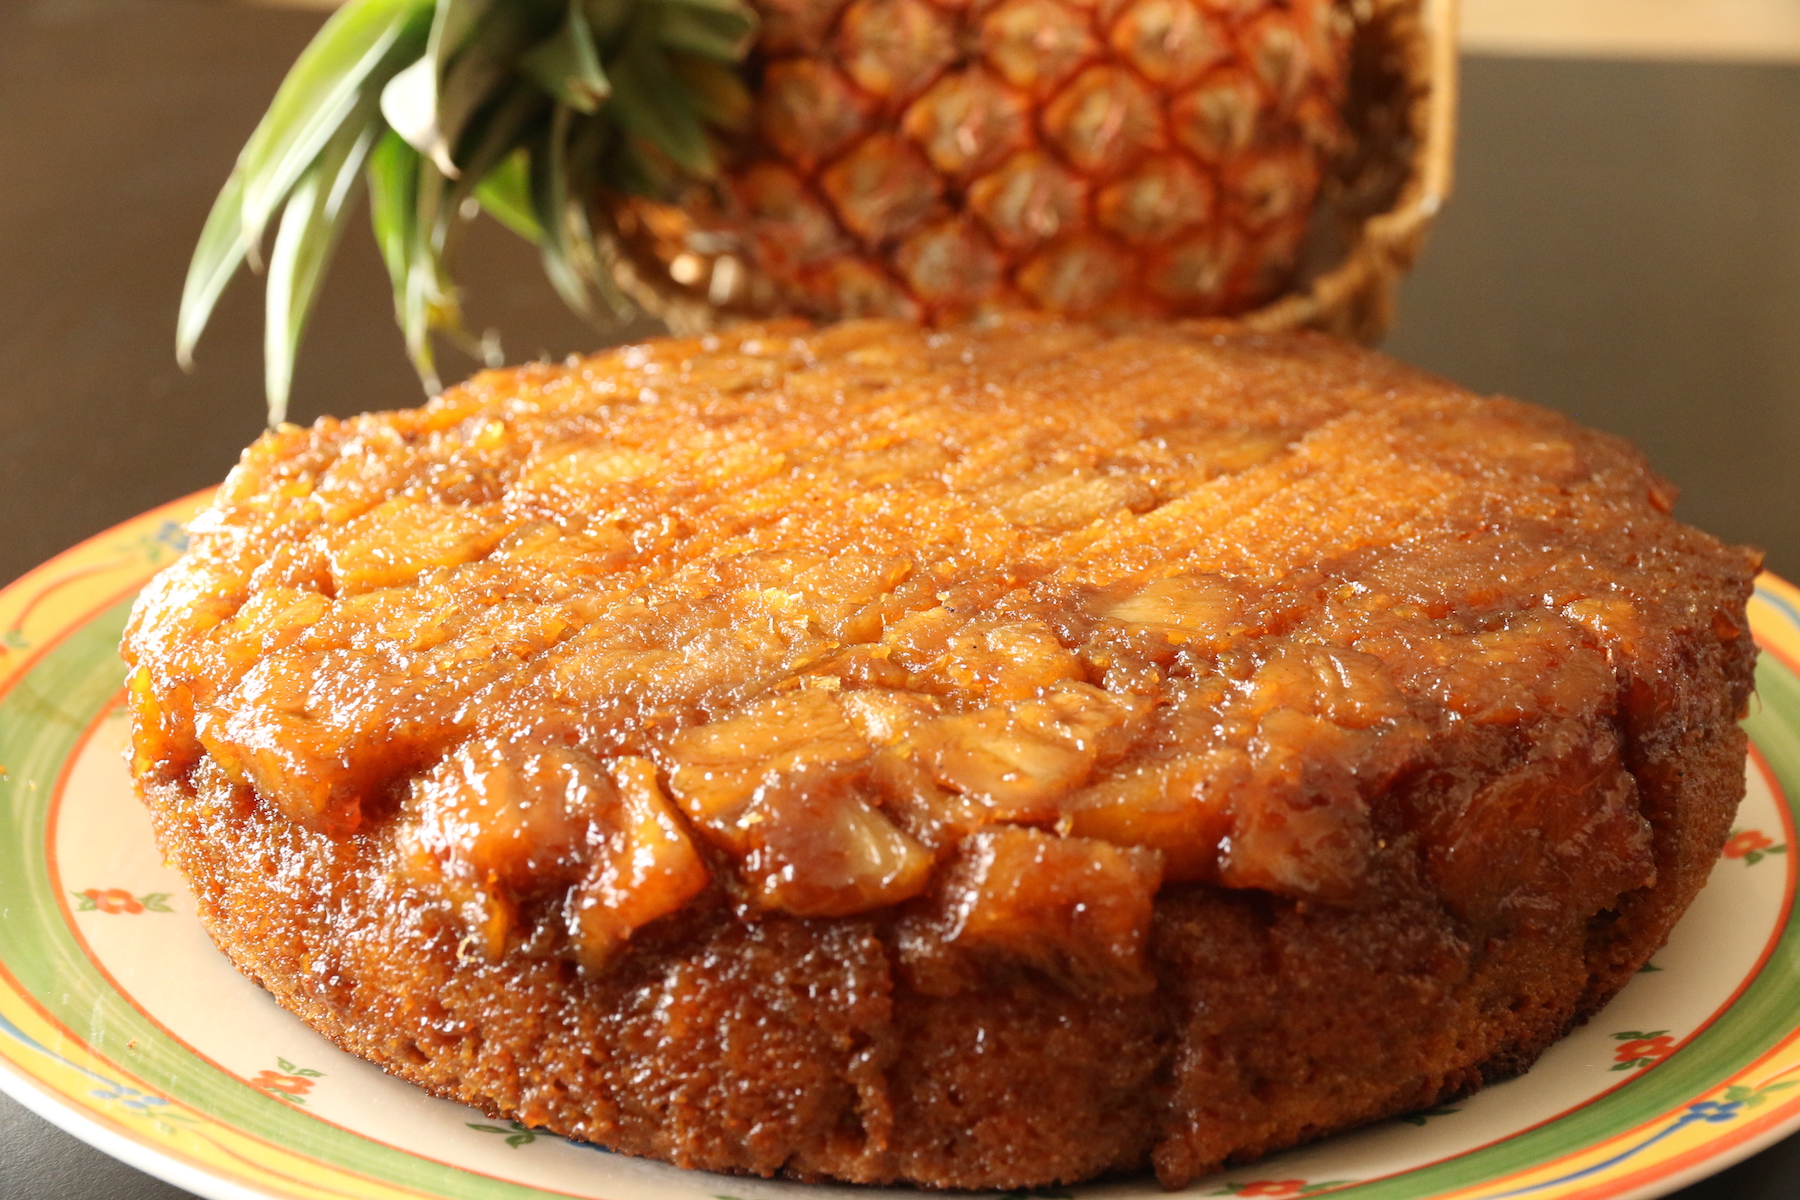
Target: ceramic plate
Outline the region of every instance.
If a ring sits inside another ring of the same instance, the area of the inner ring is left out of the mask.
[[[280,1197],[665,1200],[868,1200],[881,1192],[707,1175],[618,1156],[431,1098],[332,1047],[234,971],[203,935],[184,884],[159,858],[123,765],[122,666],[115,651],[133,595],[148,577],[183,549],[182,523],[204,497],[193,497],[144,515],[61,556],[0,593],[0,1086],[40,1114],[129,1163],[214,1200]],[[1249,1197],[1342,1196],[1364,1200],[1653,1197],[1725,1166],[1800,1126],[1800,927],[1789,924],[1796,883],[1793,796],[1800,797],[1800,590],[1764,575],[1750,610],[1761,657],[1747,800],[1709,883],[1668,944],[1600,1016],[1549,1050],[1531,1073],[1451,1106],[1384,1123],[1193,1183],[1190,1194]],[[1149,1181],[1074,1188],[1082,1200],[1150,1200],[1165,1194]]]

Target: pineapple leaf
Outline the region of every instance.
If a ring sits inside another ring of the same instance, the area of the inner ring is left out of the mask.
[[[475,32],[482,21],[501,0],[437,0],[427,51],[437,73],[441,74],[447,66],[449,60]]]
[[[578,120],[571,117],[568,136],[563,152],[567,188],[572,196],[586,197],[594,195],[601,188],[608,147],[624,142],[611,123],[593,118]],[[570,257],[587,281],[598,290],[615,318],[628,319],[636,313],[636,307],[620,288],[607,264],[602,259],[602,247],[590,226],[587,203],[575,202],[566,205]]]
[[[223,290],[245,258],[248,248],[242,220],[243,179],[242,170],[233,170],[211,210],[189,266],[178,311],[176,348],[178,360],[185,370],[193,367],[193,350]]]
[[[360,89],[390,60],[423,41],[431,0],[357,0],[334,15],[299,58],[245,147],[210,212],[190,265],[178,311],[176,358],[191,369],[194,349],[226,284],[246,258],[254,256],[266,225],[305,170],[355,108]]]
[[[420,220],[420,179],[426,160],[397,133],[388,132],[372,152],[367,170],[372,225],[395,292],[396,313],[409,354],[428,394],[440,390],[429,335],[432,312],[426,282],[432,266],[419,260],[431,250]]]
[[[558,9],[540,0],[510,0],[491,6],[438,75],[436,123],[446,154],[433,156],[443,174],[456,179],[461,158],[449,162],[449,150],[461,151],[461,140],[478,115],[517,74],[522,54],[554,32]]]
[[[464,325],[459,292],[448,269],[452,251],[453,218],[471,187],[447,178],[432,161],[401,141],[388,167],[397,178],[411,172],[410,186],[400,177],[393,189],[395,197],[410,197],[412,208],[408,223],[394,225],[397,275],[390,271],[395,284],[397,310],[409,353],[429,395],[442,389],[434,367],[433,333],[444,336],[470,356],[497,366],[499,349],[493,336],[476,339]]]
[[[544,231],[533,211],[526,151],[521,146],[489,172],[476,188],[475,195],[483,210],[522,238],[535,243],[542,242]]]
[[[381,111],[389,126],[417,151],[432,156],[442,162],[448,162],[448,150],[437,124],[437,81],[432,58],[427,54],[395,74],[382,89],[380,96]]]
[[[745,12],[733,6],[695,5],[672,0],[666,0],[656,6],[658,42],[665,48],[723,62],[734,63],[741,59],[756,29],[756,21]]]
[[[527,52],[520,61],[523,69],[561,103],[579,112],[593,114],[611,94],[611,85],[600,64],[592,31],[585,16],[580,0],[570,0],[567,19],[555,35]]]
[[[453,219],[471,188],[444,175],[429,158],[420,159],[418,197],[419,221],[414,233],[419,243],[411,264],[410,286],[415,286],[423,296],[425,305],[424,340],[428,345],[430,333],[441,334],[473,358],[491,363],[498,352],[491,339],[476,339],[465,326],[458,289],[449,272],[454,231],[461,225]],[[440,389],[435,376],[421,378],[431,394]]]
[[[479,182],[510,154],[523,150],[532,130],[545,124],[554,105],[537,86],[520,81],[501,98],[483,109],[464,133],[458,156],[464,169],[451,197],[452,206],[460,210],[463,202],[474,192]]]
[[[296,62],[238,160],[243,177],[242,216],[247,246],[256,247],[268,222],[302,174],[355,109],[362,89],[391,61],[403,62],[417,54],[427,31],[426,20],[432,10],[431,0],[357,0],[335,13]]]
[[[755,30],[759,22],[756,11],[742,0],[657,0],[663,6],[679,6],[737,17],[748,23],[751,33]]]
[[[543,25],[544,4],[539,0],[439,0],[427,48],[421,56],[389,81],[382,94],[383,111],[390,125],[416,150],[432,159],[441,173],[455,180],[462,171],[455,153],[467,127],[495,94],[503,91],[515,61]]]
[[[298,345],[324,277],[326,265],[348,220],[362,182],[362,165],[380,130],[376,105],[364,102],[354,120],[346,122],[291,191],[270,256],[266,289],[265,358],[265,386],[271,428],[284,421]]]
[[[611,71],[614,87],[613,109],[623,132],[656,148],[678,166],[702,178],[710,178],[717,170],[699,113],[682,88],[681,83],[656,41],[649,21],[641,21],[630,37]]]
[[[625,320],[636,314],[637,308],[621,289],[602,259],[589,219],[586,205],[572,202],[568,207],[571,257],[586,281],[598,290],[616,319]]]
[[[622,317],[634,311],[613,276],[615,246],[595,235],[587,205],[606,193],[668,194],[686,177],[715,176],[714,137],[746,124],[752,103],[738,71],[757,24],[745,0],[348,0],[296,62],[216,200],[191,262],[177,325],[177,354],[185,366],[230,277],[248,260],[254,267],[265,227],[281,214],[270,263],[265,378],[273,419],[284,413],[299,344],[332,253],[360,188],[369,190],[371,225],[391,281],[407,350],[428,391],[437,391],[433,344],[440,335],[492,363],[496,345],[468,335],[449,265],[463,217],[484,210],[538,245],[553,286],[577,313],[594,316],[596,295]]]
[[[607,148],[599,176],[605,180],[608,188],[625,194],[649,196],[668,196],[677,185],[678,169],[652,145],[637,139],[622,136],[612,139]]]
[[[559,107],[541,142],[534,147],[530,183],[534,211],[546,235],[539,243],[548,277],[571,310],[592,321],[596,317],[591,292],[597,289],[615,315],[622,318],[631,314],[633,307],[598,260],[584,205],[573,199],[594,185],[582,164],[594,162],[602,155],[597,146],[609,139],[606,125],[594,121],[576,122],[572,110]]]
[[[584,15],[600,46],[609,47],[616,43],[620,34],[625,30],[640,0],[583,0]]]
[[[406,258],[416,220],[415,192],[417,187],[416,152],[396,133],[390,131],[378,143],[370,157],[367,172],[370,191],[371,220],[379,251],[397,292],[406,274]]]
[[[533,212],[544,235],[539,243],[547,276],[555,289],[569,307],[579,315],[592,319],[594,312],[590,292],[585,279],[573,261],[568,240],[568,211],[570,204],[565,152],[571,110],[559,106],[548,130],[533,152],[529,181]]]

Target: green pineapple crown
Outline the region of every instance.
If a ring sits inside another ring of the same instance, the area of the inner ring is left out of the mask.
[[[328,21],[290,70],[211,210],[189,268],[178,315],[177,355],[185,367],[225,285],[246,260],[266,273],[265,383],[271,427],[285,418],[297,350],[333,250],[366,188],[374,233],[392,281],[397,316],[411,358],[428,392],[438,391],[432,338],[440,334],[492,364],[499,356],[492,342],[468,334],[448,266],[459,216],[483,210],[539,247],[551,283],[575,312],[594,318],[598,299],[619,316],[631,310],[604,263],[605,246],[589,224],[587,202],[599,189],[661,195],[681,176],[707,178],[715,172],[712,137],[745,124],[751,102],[737,71],[755,32],[756,16],[742,0],[352,0]],[[265,262],[260,251],[266,230],[278,211],[281,219]]]

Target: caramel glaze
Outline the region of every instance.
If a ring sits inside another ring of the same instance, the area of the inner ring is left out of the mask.
[[[1164,1182],[1457,1093],[1527,1064],[1641,966],[1703,881],[1742,790],[1742,733],[1755,653],[1743,613],[1756,561],[1671,518],[1672,490],[1625,444],[1528,405],[1482,397],[1321,335],[1260,336],[1221,322],[1115,329],[1021,319],[937,334],[902,325],[762,326],[479,376],[419,409],[279,430],[256,443],[191,530],[193,549],[146,590],[129,628],[136,775],[218,941],[285,1003],[348,1046],[435,1090],[635,1153],[711,1168],[980,1188],[1065,1182],[1153,1162]]]

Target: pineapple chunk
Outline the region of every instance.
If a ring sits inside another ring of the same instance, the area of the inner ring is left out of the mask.
[[[882,602],[915,570],[911,558],[847,553],[838,555],[795,576],[792,587],[803,596],[802,606],[816,619],[827,636],[846,644],[871,642],[880,637],[884,624]]]
[[[846,718],[837,701],[826,691],[811,690],[770,698],[728,719],[684,731],[671,742],[672,786],[681,805],[708,838],[737,857],[742,877],[756,906],[803,916],[844,915],[898,902],[916,894],[925,887],[933,860],[928,851],[875,808],[869,770],[870,745]]]
[[[1067,815],[1059,829],[1078,837],[1096,838],[1115,845],[1151,847],[1163,853],[1165,878],[1172,881],[1217,881],[1219,847],[1231,831],[1231,797],[1250,778],[1250,757],[1237,748],[1223,748],[1164,762],[1138,765],[1119,775],[1099,781],[1069,798],[1064,807]]]
[[[1139,445],[1139,452],[1154,461],[1169,461],[1202,479],[1246,471],[1273,458],[1289,445],[1291,437],[1278,429],[1261,429],[1233,426],[1221,427],[1206,421],[1197,425],[1178,425],[1161,429]]]
[[[1587,629],[1560,615],[1538,609],[1511,617],[1502,628],[1464,635],[1445,635],[1439,644],[1426,643],[1403,647],[1394,670],[1401,686],[1437,701],[1478,725],[1505,725],[1547,716],[1575,716],[1594,712],[1616,701],[1618,683],[1612,666]]]
[[[907,833],[937,853],[946,850],[962,837],[990,819],[985,805],[977,798],[944,788],[909,752],[908,739],[919,726],[943,714],[941,705],[931,696],[901,691],[867,690],[840,694],[839,701],[848,718],[876,749],[870,763],[870,779],[882,798],[883,807]]]
[[[951,872],[933,925],[940,947],[987,972],[1022,967],[1047,975],[1078,995],[1140,995],[1156,987],[1146,956],[1154,898],[1162,877],[1161,856],[1156,851],[1083,838],[1062,838],[1033,829],[1004,828],[979,831],[965,842],[959,862]],[[926,961],[922,980],[933,990],[951,990],[964,983],[953,971],[932,971]],[[921,938],[903,936],[903,952],[927,961],[936,949],[929,934]]]
[[[152,578],[141,595],[141,602],[134,607],[127,631],[127,652],[141,641],[156,639],[175,644],[195,642],[230,617],[243,605],[246,595],[246,580],[236,572],[227,572],[195,553],[181,558]],[[198,518],[190,528],[190,533],[203,522]],[[142,655],[133,654],[133,662],[139,661]]]
[[[1314,715],[1348,729],[1364,729],[1405,716],[1409,712],[1404,698],[1388,677],[1380,659],[1354,650],[1312,645],[1287,645],[1259,668],[1252,683],[1250,712],[1259,717],[1281,706]]]
[[[201,715],[196,726],[199,741],[235,783],[249,784],[288,816],[309,825],[339,832],[353,831],[360,823],[359,803],[340,782],[341,773],[330,752],[334,733],[299,712],[276,711],[254,715],[240,712],[221,721],[216,712]]]
[[[941,707],[933,697],[910,692],[873,689],[845,693],[839,696],[838,701],[846,717],[872,745],[886,746],[901,742],[913,728],[941,713]]]
[[[402,806],[394,842],[403,877],[442,893],[457,905],[476,946],[491,960],[507,951],[521,902],[563,893],[573,952],[584,966],[603,968],[639,926],[678,909],[706,886],[709,878],[678,818],[656,787],[654,766],[642,758],[620,759],[608,767],[578,748],[517,739],[486,738],[466,742],[413,785]]]
[[[415,780],[401,810],[397,845],[408,874],[417,879],[442,879],[461,900],[495,887],[517,894],[571,882],[581,870],[589,821],[612,802],[616,788],[595,759],[579,749],[486,737],[464,743],[430,771]]]
[[[749,848],[740,818],[765,778],[814,767],[841,767],[862,762],[871,748],[846,719],[837,702],[827,692],[810,690],[768,698],[726,719],[686,730],[671,740],[671,786],[684,812],[712,837],[737,853]]]
[[[588,583],[598,583],[615,574],[632,556],[631,538],[617,526],[592,525],[578,533],[565,532],[549,521],[537,521],[515,530],[495,550],[488,561],[516,567],[522,575],[555,582],[572,579]]]
[[[638,927],[675,912],[707,887],[710,878],[679,817],[658,786],[654,764],[641,757],[619,757],[608,766],[617,788],[618,805],[603,843],[594,847],[585,877],[567,899],[567,919],[577,959],[587,970],[602,970],[615,958]]]
[[[942,446],[924,438],[908,438],[892,433],[884,433],[854,449],[847,450],[840,461],[845,475],[869,489],[927,475],[942,469],[952,461],[951,455]]]
[[[1062,680],[1079,678],[1082,672],[1078,661],[1061,643],[1045,621],[1034,619],[1013,622],[973,621],[950,637],[943,671],[960,689],[996,700],[1022,699]]]
[[[329,526],[340,526],[371,509],[379,497],[399,491],[418,468],[419,457],[403,432],[368,416],[347,421],[344,431],[348,435],[338,454],[305,490],[306,506]],[[306,476],[290,480],[290,485],[305,485]]]
[[[1109,757],[1124,752],[1128,723],[1140,711],[1089,685],[1063,681],[1043,697],[965,714],[941,717],[921,725],[908,740],[908,746],[940,784],[983,801],[991,820],[1051,823],[1061,815],[1060,800],[1085,781],[1104,752]]]
[[[520,486],[533,492],[554,491],[590,491],[655,475],[663,463],[658,457],[632,448],[600,444],[562,445],[537,456],[525,466]]]
[[[1374,731],[1350,729],[1285,706],[1262,716],[1251,749],[1253,780],[1237,797],[1231,831],[1220,856],[1220,880],[1226,885],[1341,903],[1353,903],[1368,885],[1368,865],[1377,848],[1365,795],[1378,793],[1404,762],[1410,740],[1395,737],[1390,751]]]
[[[934,607],[909,613],[884,629],[882,642],[896,664],[913,673],[923,675],[944,659],[949,647],[950,638],[963,627],[967,619],[954,613],[946,606],[941,604]]]
[[[816,634],[846,645],[874,642],[882,634],[890,608],[901,611],[893,593],[914,570],[911,558],[848,552],[821,560],[814,556],[777,556],[759,552],[735,556],[720,563],[714,577],[729,578],[738,585],[734,602],[743,608],[764,611],[781,620],[803,622]]]
[[[410,583],[428,568],[452,566],[482,558],[507,532],[495,504],[470,507],[438,503],[399,494],[332,531],[327,541],[330,568],[339,596]]]
[[[1626,654],[1636,654],[1643,640],[1644,614],[1633,600],[1620,597],[1590,597],[1567,604],[1560,610],[1563,616],[1586,629],[1604,645],[1609,645]],[[1716,624],[1720,618],[1715,617],[1715,629],[1724,641],[1736,640],[1735,622],[1726,622],[1733,628],[1725,630]]]
[[[1105,472],[1084,468],[1062,473],[1037,472],[1023,481],[1028,489],[1002,503],[1000,508],[1014,522],[1049,531],[1070,531],[1080,529],[1103,517],[1122,512],[1142,513],[1155,505],[1155,490],[1143,479],[1121,471]],[[1047,481],[1040,481],[1039,475],[1051,474]]]
[[[991,819],[991,814],[982,799],[945,788],[935,781],[923,766],[896,750],[884,747],[877,750],[869,765],[869,779],[882,799],[882,808],[911,836],[940,856],[953,848],[959,840]]]
[[[892,660],[912,673],[911,688],[943,694],[970,695],[995,700],[1026,698],[1061,680],[1081,677],[1080,664],[1043,620],[968,619],[962,615],[968,608],[991,602],[992,597],[973,596],[907,615],[887,628],[882,643],[892,647]]]
[[[192,735],[193,724],[191,688],[185,684],[160,688],[148,667],[138,667],[129,675],[128,700],[132,717],[131,738],[131,762],[134,775],[140,779],[156,777],[173,778],[188,770],[200,756],[201,746]]]
[[[1560,752],[1520,764],[1477,788],[1439,836],[1429,839],[1423,859],[1430,880],[1454,913],[1480,927],[1516,922],[1528,927],[1553,920],[1563,888],[1580,889],[1583,894],[1618,894],[1655,883],[1652,827],[1641,811],[1637,782],[1622,763],[1618,735],[1606,729],[1593,737],[1563,737]]]
[[[925,848],[894,825],[864,797],[869,791],[867,770],[819,762],[764,778],[740,822],[745,850],[739,869],[757,907],[804,917],[844,916],[898,903],[922,893],[929,880],[934,858]]]
[[[1168,633],[1218,637],[1228,634],[1243,610],[1243,600],[1222,577],[1201,574],[1174,576],[1157,580],[1134,593],[1104,606],[1100,615],[1124,622],[1158,627]]]
[[[1152,702],[1140,696],[1115,694],[1089,684],[1070,680],[1053,685],[1041,697],[1013,705],[1014,717],[1024,728],[1083,752],[1093,752],[1097,761],[1102,763],[1118,758],[1128,750],[1143,719],[1151,710]]]
[[[358,756],[355,768],[343,752],[346,730],[311,715],[307,680],[329,656],[289,652],[261,661],[220,702],[196,715],[195,731],[199,741],[235,783],[248,784],[284,814],[306,825],[333,833],[352,833],[362,824],[362,783],[382,765],[379,756]]]
[[[1050,823],[1060,815],[1059,800],[1087,779],[1096,757],[1093,750],[1069,744],[1017,719],[1012,711],[1005,707],[940,718],[925,725],[910,741],[911,747],[939,783],[983,802],[993,820]]]
[[[284,587],[271,587],[256,594],[229,620],[216,627],[210,637],[225,656],[228,680],[235,681],[258,660],[293,643],[324,617],[331,607],[331,600],[316,592]]]

